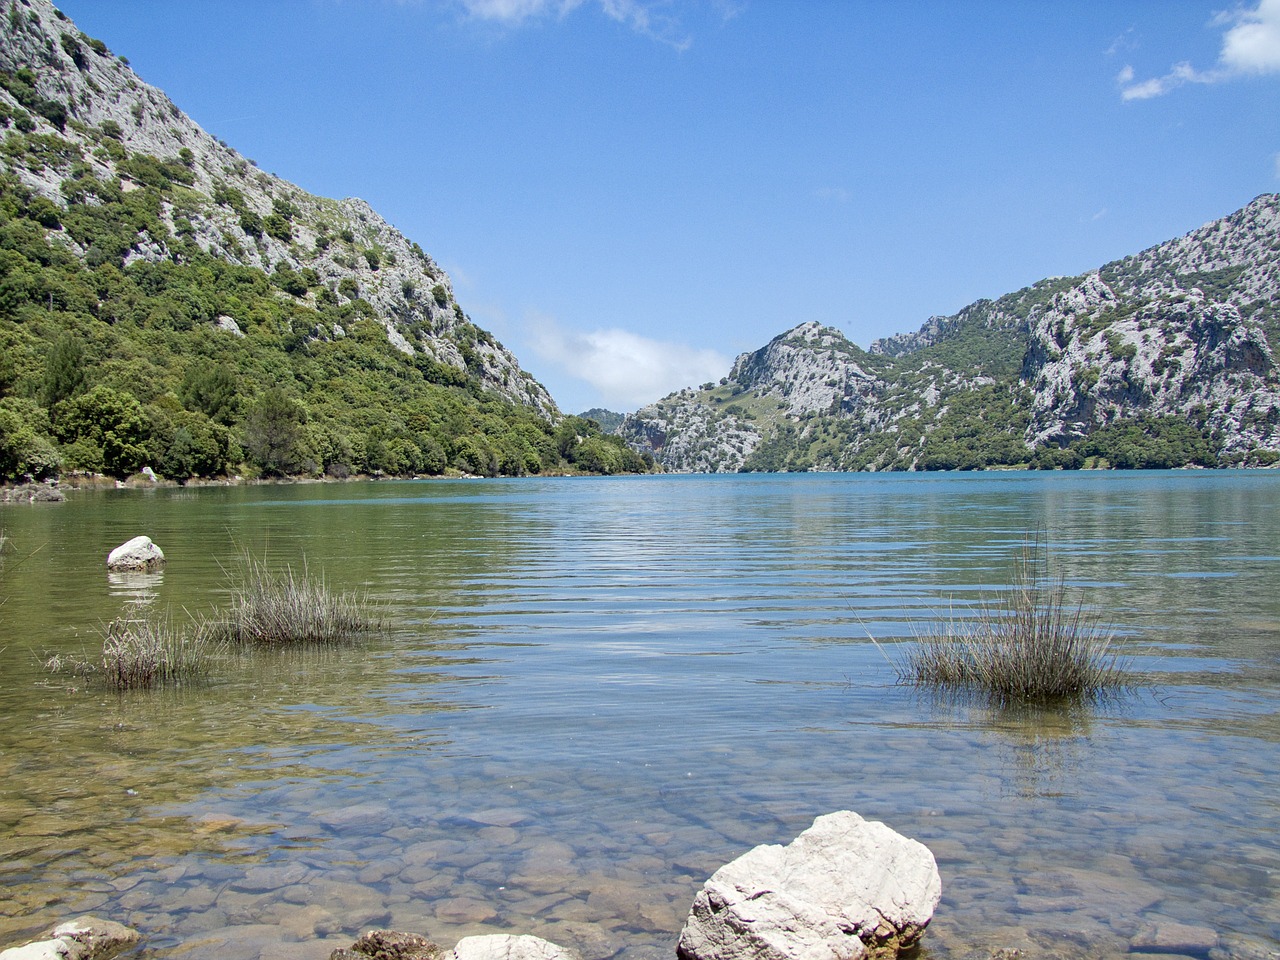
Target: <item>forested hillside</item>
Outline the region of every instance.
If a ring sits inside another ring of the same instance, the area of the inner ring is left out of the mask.
[[[833,328],[804,322],[759,350],[739,357],[726,378],[672,395],[629,416],[620,431],[638,449],[652,452],[667,469],[679,471],[977,469],[987,467],[1111,467],[1266,466],[1280,461],[1280,376],[1275,359],[1280,343],[1280,196],[1268,195],[1190,234],[1080,276],[1049,279],[995,300],[980,300],[951,317],[932,317],[916,332],[877,341],[864,351]]]
[[[261,170],[198,126],[98,40],[83,34],[46,0],[8,0],[0,10],[0,479],[44,478],[73,471],[125,477],[146,467],[173,480],[241,473],[266,476],[301,475],[525,474],[552,471],[615,472],[645,470],[652,463],[584,419],[562,416],[548,394],[490,334],[471,323],[440,266],[361,201],[319,198]]]

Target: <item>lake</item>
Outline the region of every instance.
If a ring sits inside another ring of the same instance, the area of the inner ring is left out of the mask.
[[[1055,474],[697,476],[397,482],[74,492],[65,504],[6,506],[0,517],[8,542],[0,587],[0,946],[13,945],[66,917],[92,911],[143,931],[149,957],[322,959],[372,925],[421,932],[446,945],[471,932],[533,933],[580,951],[586,960],[670,958],[690,902],[709,873],[758,843],[787,843],[822,813],[849,808],[930,846],[945,888],[920,956],[940,960],[1017,947],[1028,957],[1124,956],[1152,925],[1186,924],[1216,931],[1214,957],[1275,958],[1280,937],[1280,472]],[[1147,684],[1132,695],[1074,708],[1020,711],[930,695],[896,682],[893,647],[946,616],[963,616],[1009,577],[1028,535],[1049,543],[1053,569],[1114,625]],[[353,648],[240,653],[219,663],[209,684],[118,695],[40,666],[50,653],[97,655],[103,624],[141,602],[184,621],[227,601],[228,572],[245,552],[385,603],[390,630]],[[108,575],[105,554],[138,533],[152,536],[169,558],[160,575]]]

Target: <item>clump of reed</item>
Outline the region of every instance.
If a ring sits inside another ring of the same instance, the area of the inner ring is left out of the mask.
[[[901,681],[923,686],[976,693],[1002,704],[1098,699],[1108,693],[1131,688],[1136,682],[1126,669],[1126,662],[1117,651],[1115,630],[1079,600],[1070,602],[1064,579],[1049,577],[1047,552],[1035,543],[1025,545],[1009,585],[983,604],[973,618],[951,618],[941,626],[918,635],[911,651],[895,664]]]
[[[188,683],[206,679],[223,646],[193,629],[184,630],[174,626],[169,618],[154,611],[142,611],[116,618],[104,626],[102,652],[96,660],[84,655],[60,654],[48,657],[43,664],[49,672],[85,678],[100,678],[108,688],[118,691],[149,689],[161,686]]]
[[[146,689],[161,685],[187,682],[204,678],[221,646],[198,631],[177,629],[167,617],[150,611],[138,616],[117,618],[106,625],[101,662],[101,671],[109,687],[117,690]]]
[[[223,642],[272,646],[350,642],[363,635],[383,629],[386,619],[381,610],[365,598],[350,593],[336,593],[328,587],[323,576],[312,575],[305,567],[299,573],[290,566],[274,571],[263,561],[245,554],[238,570],[231,573],[232,596],[229,608],[206,621],[201,628],[201,635]]]

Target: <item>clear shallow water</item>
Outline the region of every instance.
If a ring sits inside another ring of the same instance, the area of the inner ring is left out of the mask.
[[[670,957],[688,905],[707,874],[759,842],[786,842],[822,813],[847,807],[927,843],[939,860],[945,895],[924,943],[927,959],[1007,947],[1052,956],[1122,955],[1144,925],[1174,921],[1215,928],[1224,954],[1252,958],[1280,950],[1280,801],[1280,473],[678,477],[397,483],[85,493],[62,505],[8,507],[0,516],[11,545],[0,581],[0,943],[14,942],[64,916],[92,910],[141,928],[155,956],[321,958],[371,924],[423,932],[447,944],[470,932],[533,932],[597,957]],[[1137,696],[1094,708],[1027,714],[931,699],[902,686],[869,635],[888,643],[1005,582],[1025,535],[1039,530],[1053,545],[1056,568],[1113,618],[1156,685]],[[335,588],[365,590],[389,606],[393,629],[359,649],[254,654],[223,663],[210,686],[118,696],[41,672],[45,652],[97,651],[101,625],[141,595],[176,613],[203,611],[226,596],[222,570],[243,550],[321,570]],[[105,553],[138,532],[153,536],[170,559],[161,576],[109,578]]]

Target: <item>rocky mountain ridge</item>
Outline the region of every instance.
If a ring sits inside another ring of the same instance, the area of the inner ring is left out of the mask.
[[[175,182],[158,214],[167,236],[139,232],[122,255],[122,265],[175,259],[172,237],[187,238],[226,262],[304,277],[280,293],[310,307],[330,299],[345,302],[363,299],[395,349],[450,367],[506,399],[556,419],[560,414],[545,388],[522,369],[513,354],[471,322],[455,298],[450,278],[418,244],[410,241],[361,200],[321,198],[258,168],[230,147],[207,133],[159,90],[143,81],[101,42],[84,34],[47,0],[12,0],[0,8],[4,29],[0,36],[0,108],[37,147],[19,162],[6,164],[23,185],[62,209],[75,199],[94,200],[93,190],[118,178],[125,192],[165,178]],[[310,340],[328,340],[346,335],[340,324],[298,332]],[[90,262],[119,251],[81,249],[67,236],[62,241]],[[229,332],[245,325],[245,318],[227,314],[217,321]],[[66,183],[79,181],[86,185],[82,197],[68,197]]]
[[[980,300],[949,317],[931,317],[917,332],[876,340],[865,352],[833,328],[803,322],[758,350],[738,357],[727,377],[704,388],[680,391],[627,417],[620,432],[635,448],[651,451],[667,470],[685,472],[767,469],[927,469],[1025,465],[1076,466],[1086,462],[1133,466],[1271,464],[1280,454],[1280,377],[1274,360],[1280,345],[1280,196],[1264,194],[1237,212],[1183,236],[1077,277],[1052,278],[993,301]]]

